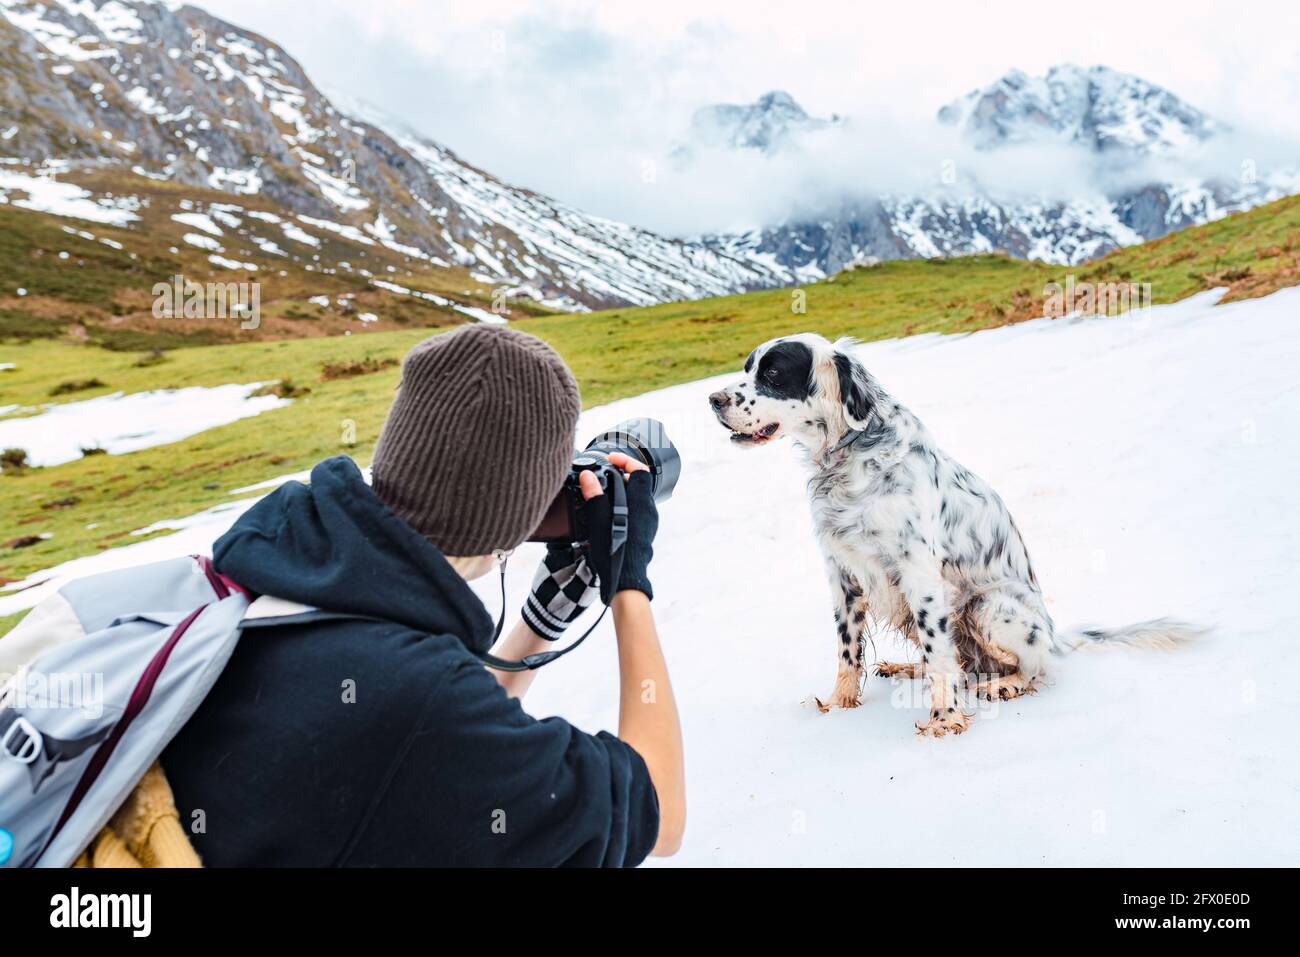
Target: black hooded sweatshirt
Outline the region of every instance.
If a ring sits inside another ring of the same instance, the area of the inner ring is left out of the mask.
[[[309,486],[291,481],[250,509],[214,546],[214,566],[246,589],[358,618],[311,614],[245,630],[228,665],[206,700],[165,750],[162,761],[184,823],[203,825],[192,840],[207,866],[637,866],[658,837],[658,801],[645,764],[633,749],[605,731],[592,737],[558,718],[534,720],[500,686],[471,652],[488,650],[494,628],[486,608],[436,549],[379,501],[349,457],[339,456],[316,465]]]

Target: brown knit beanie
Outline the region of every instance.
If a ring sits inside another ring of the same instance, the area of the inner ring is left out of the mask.
[[[543,341],[505,326],[475,325],[425,340],[410,351],[404,360],[400,387],[378,441],[372,463],[373,488],[380,499],[448,556],[474,556],[516,547],[535,530],[563,482],[574,451],[575,430],[580,407],[577,383],[559,355]]]

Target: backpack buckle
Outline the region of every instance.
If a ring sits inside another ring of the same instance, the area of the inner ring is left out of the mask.
[[[43,745],[42,735],[26,718],[16,717],[0,740],[0,749],[5,755],[22,764],[32,764],[41,752]]]

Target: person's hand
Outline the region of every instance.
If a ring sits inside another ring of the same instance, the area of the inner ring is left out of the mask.
[[[528,626],[539,636],[550,641],[558,640],[570,624],[580,616],[595,600],[599,593],[594,572],[579,551],[566,543],[548,543],[545,557],[537,569],[530,594],[525,601],[521,614]]]
[[[593,542],[590,550],[579,550],[566,543],[551,543],[535,574],[531,590],[522,610],[522,617],[537,635],[552,642],[561,638],[565,631],[600,595],[608,603],[615,592],[607,584],[610,574],[609,547],[611,511],[600,482],[592,471],[579,474],[580,491],[586,501]],[[612,453],[609,462],[623,472],[624,479],[628,481],[629,537],[620,578],[625,585],[652,594],[644,571],[649,559],[649,543],[657,526],[657,512],[649,492],[649,472],[645,464],[622,453]],[[636,576],[629,573],[633,525],[643,528],[651,522],[645,548],[646,553]],[[634,485],[643,487],[649,504],[648,514],[643,503],[632,502]],[[630,479],[635,473],[646,473],[635,484]],[[592,559],[592,551],[602,557]],[[592,499],[603,498],[593,504]]]
[[[658,514],[652,491],[652,479],[648,467],[641,461],[622,453],[611,453],[608,458],[611,464],[622,471],[626,484],[628,515],[628,531],[618,583],[611,582],[611,505],[595,474],[586,471],[579,475],[579,484],[586,503],[590,533],[590,546],[587,552],[587,560],[595,570],[599,581],[602,601],[608,604],[619,590],[640,590],[651,600],[653,591],[646,573],[653,554],[652,544],[658,528]]]

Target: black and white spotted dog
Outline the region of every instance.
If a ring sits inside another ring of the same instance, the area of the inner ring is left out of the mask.
[[[1085,643],[1108,641],[1132,645],[1167,646],[1193,634],[1189,627],[1165,618],[1112,630],[1091,629],[1058,634],[1049,616],[1025,546],[1010,513],[993,488],[942,451],[916,416],[886,393],[849,350],[850,340],[831,343],[816,334],[805,334],[767,341],[747,358],[742,381],[709,396],[710,405],[735,442],[756,447],[788,434],[806,454],[811,473],[808,485],[816,534],[826,563],[839,637],[837,679],[828,703],[817,702],[822,710],[859,705],[864,643],[873,624],[891,625],[920,647],[920,663],[876,665],[878,674],[928,679],[931,703],[928,718],[917,731],[934,736],[965,731],[969,722],[959,696],[973,676],[977,695],[1010,699],[1031,691],[1052,658]]]

